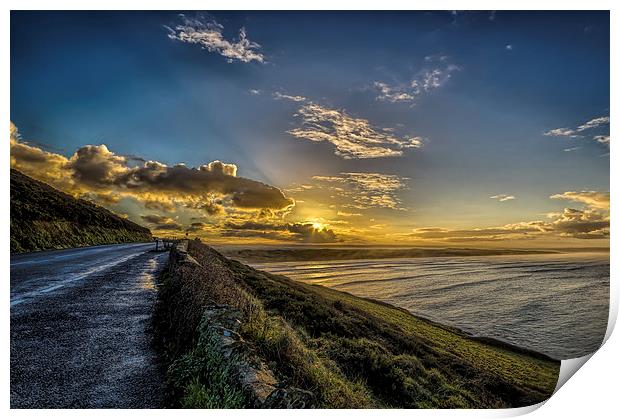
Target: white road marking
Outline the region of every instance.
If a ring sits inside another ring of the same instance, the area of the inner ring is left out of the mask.
[[[117,259],[112,262],[95,267],[81,273],[74,275],[70,278],[60,281],[53,285],[46,286],[11,298],[10,306],[12,307],[26,301],[54,291],[64,287],[69,284],[100,272],[104,271],[134,258],[143,254],[143,252]]]

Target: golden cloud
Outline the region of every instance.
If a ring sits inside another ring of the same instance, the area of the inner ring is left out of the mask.
[[[496,227],[471,229],[419,228],[414,230],[410,236],[415,239],[454,242],[483,241],[494,241],[512,239],[523,239],[534,238],[544,235],[551,235],[582,239],[605,239],[609,238],[610,219],[609,214],[609,192],[588,191],[574,192],[570,191],[550,196],[554,199],[564,199],[585,204],[585,209],[564,208],[562,212],[548,214],[549,221],[533,221],[523,222]]]
[[[556,194],[551,196],[552,199],[564,199],[582,203],[593,208],[609,211],[610,205],[610,196],[609,192],[585,191],[570,191],[560,194]]]
[[[66,191],[74,189],[73,183],[71,177],[66,177],[66,166],[68,162],[67,158],[61,155],[45,151],[41,149],[22,142],[21,136],[16,126],[11,121],[10,126],[10,161],[11,167],[34,177],[42,181],[53,184]]]
[[[177,206],[202,210],[211,215],[223,214],[225,207],[249,210],[265,210],[281,211],[294,207],[294,201],[276,187],[254,180],[237,176],[237,165],[216,161],[194,168],[179,164],[171,166],[155,161],[146,161],[138,157],[127,157],[116,154],[108,149],[106,145],[89,145],[81,147],[69,158],[49,152],[23,142],[15,125],[11,123],[10,133],[11,153],[11,167],[74,195],[86,197],[104,204],[117,201],[126,197],[135,199],[148,209],[171,211]]]
[[[326,227],[320,228],[316,228],[312,223],[274,223],[264,222],[246,221],[241,223],[229,222],[225,224],[221,234],[230,237],[257,237],[282,240],[289,240],[306,242],[311,243],[330,243],[340,241],[334,231]]]
[[[142,220],[149,224],[149,227],[154,230],[175,231],[180,231],[184,230],[183,226],[177,222],[172,219],[168,217],[155,214],[151,214],[147,215],[141,215]]]

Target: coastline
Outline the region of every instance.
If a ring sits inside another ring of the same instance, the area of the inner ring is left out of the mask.
[[[247,264],[264,263],[307,262],[354,261],[366,259],[408,259],[452,257],[510,256],[526,255],[571,254],[582,252],[603,253],[609,253],[609,249],[600,248],[558,249],[484,249],[462,248],[394,248],[374,247],[352,248],[317,247],[279,248],[249,247],[235,248],[226,246],[222,247],[213,247],[227,257]]]
[[[338,292],[348,294],[355,298],[366,300],[374,304],[383,305],[392,309],[399,310],[420,320],[428,323],[436,327],[439,327],[453,333],[460,334],[461,336],[487,344],[500,347],[526,355],[536,357],[546,361],[560,362],[561,360],[535,350],[507,342],[501,339],[485,336],[475,335],[463,329],[433,320],[429,318],[412,312],[404,308],[396,306],[396,305],[371,298],[358,296],[349,292],[338,290]],[[312,286],[327,288],[326,286],[314,284]]]
[[[165,352],[171,365],[176,365],[175,376],[200,381],[178,363],[192,355],[191,365],[210,365],[214,363],[195,355],[215,350],[200,346],[208,331],[221,330],[211,326],[213,308],[239,314],[238,328],[227,333],[246,342],[264,365],[268,366],[276,380],[312,396],[310,403],[318,407],[372,407],[445,408],[518,407],[538,403],[552,395],[559,373],[559,361],[542,354],[492,339],[474,337],[461,330],[423,318],[394,305],[321,286],[304,284],[284,276],[261,271],[227,258],[208,246],[193,240],[182,246],[186,251],[171,251],[171,264],[162,284],[157,323],[165,342],[177,342]],[[187,392],[188,381],[181,381],[174,389],[173,405],[179,407],[201,407],[190,401],[201,398]],[[217,390],[218,385],[237,388],[230,382],[215,384],[205,382],[201,388],[208,393]],[[229,365],[220,359],[216,365]]]
[[[401,308],[420,318],[457,329],[463,334],[475,339],[486,340],[493,339],[504,344],[539,353],[556,360],[567,359],[588,354],[598,349],[607,323],[607,313],[604,308],[608,282],[609,262],[607,253],[585,252],[538,255],[505,255],[477,257],[418,258],[385,260],[379,259],[340,261],[264,263],[252,263],[252,267],[279,275],[286,275],[295,280],[307,284],[318,284],[363,298],[369,298]],[[580,324],[569,308],[575,305],[586,311]],[[538,286],[543,280],[556,288],[553,300],[549,300],[549,291]],[[569,332],[562,332],[563,325],[572,325]],[[576,294],[570,290],[583,288],[582,292]]]

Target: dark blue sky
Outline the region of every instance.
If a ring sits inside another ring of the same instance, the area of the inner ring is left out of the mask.
[[[236,39],[244,26],[249,40],[259,43],[264,62],[232,60],[194,44],[170,38],[168,28],[180,24],[179,12],[11,12],[11,119],[25,138],[68,156],[84,144],[105,144],[115,152],[173,164],[181,162],[193,167],[216,159],[237,164],[240,175],[285,188],[306,182],[313,176],[328,176],[346,172],[378,172],[408,178],[408,188],[399,197],[412,211],[398,219],[404,225],[436,225],[442,216],[448,228],[514,222],[557,209],[562,204],[548,199],[550,195],[572,190],[609,190],[608,147],[592,138],[609,134],[609,126],[598,126],[579,137],[542,135],[555,128],[575,128],[595,118],[609,116],[609,14],[605,12],[499,12],[432,12],[214,12],[207,15],[222,26],[224,39]],[[287,132],[300,127],[299,109],[305,102],[274,98],[275,93],[304,97],[307,101],[369,122],[373,127],[394,129],[399,137],[422,137],[423,147],[405,149],[400,157],[344,158],[335,154],[333,144],[298,138]],[[402,93],[435,68],[450,76],[431,88],[418,90],[413,100],[394,101],[381,99],[375,83],[380,82]],[[509,194],[519,198],[500,209],[490,195]]]

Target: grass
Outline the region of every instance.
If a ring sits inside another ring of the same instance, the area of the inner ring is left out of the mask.
[[[321,405],[325,407],[368,407],[373,405],[370,395],[363,386],[351,382],[332,365],[319,357],[316,352],[306,347],[298,335],[281,317],[269,315],[264,309],[262,303],[241,285],[222,257],[211,258],[214,254],[208,253],[201,258],[202,268],[184,265],[164,272],[154,320],[161,348],[168,366],[170,401],[171,407],[181,407],[186,390],[185,385],[170,377],[179,376],[178,368],[186,364],[177,363],[200,346],[199,327],[204,309],[211,304],[225,304],[238,308],[243,314],[245,320],[240,331],[244,338],[255,345],[256,350],[277,374],[279,379],[293,386],[309,390],[318,395]],[[199,376],[195,386],[220,386],[207,377]],[[185,376],[192,376],[192,371],[186,371]]]
[[[11,233],[10,242],[11,253],[117,243],[152,241],[151,233],[148,229],[122,218],[103,208],[84,200],[76,199],[45,184],[35,180],[11,168],[10,181],[11,204],[10,229]]]
[[[464,335],[458,331],[415,317],[408,313],[390,306],[381,304],[323,287],[310,286],[317,289],[317,293],[329,301],[346,301],[360,311],[379,321],[384,322],[386,327],[392,327],[402,331],[404,335],[422,340],[445,353],[452,354],[463,360],[477,369],[495,374],[503,379],[514,383],[521,387],[530,389],[543,394],[550,394],[556,386],[558,375],[558,362],[553,361],[546,357],[509,347],[500,343],[494,345],[488,344]]]
[[[308,347],[292,328],[280,317],[266,315],[262,320],[254,319],[246,323],[242,331],[245,336],[253,342],[280,379],[294,386],[308,390],[314,393],[318,397],[320,407],[341,408],[350,408],[373,407],[376,403],[368,389],[358,380],[349,380],[337,367],[331,360],[320,356],[318,352]]]
[[[198,341],[195,348],[172,363],[168,370],[168,379],[169,387],[178,393],[173,395],[182,408],[243,408],[247,403],[244,393],[240,390],[232,369],[232,361],[224,357],[215,335],[211,333],[201,324],[198,331]]]
[[[341,408],[382,407],[433,408],[472,408],[525,406],[545,400],[552,394],[559,372],[559,363],[541,355],[517,349],[504,344],[473,339],[460,332],[414,316],[399,308],[319,286],[302,284],[283,277],[255,270],[241,263],[227,259],[212,249],[193,240],[189,245],[189,252],[202,266],[179,266],[167,277],[161,290],[158,320],[171,362],[192,353],[198,345],[200,319],[206,305],[214,303],[230,305],[240,309],[245,320],[240,331],[243,337],[251,344],[283,383],[314,392],[320,407]],[[187,381],[197,390],[214,384],[210,380],[199,377],[197,382]]]

